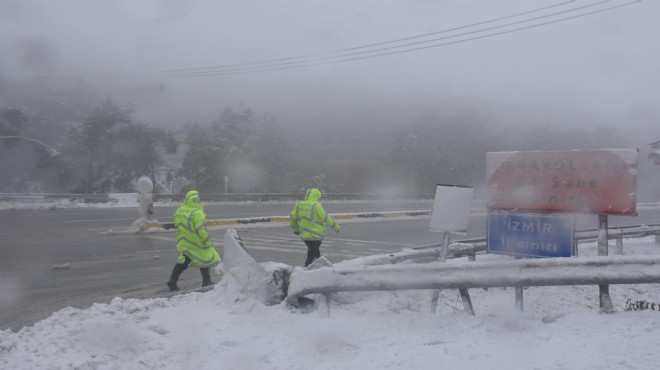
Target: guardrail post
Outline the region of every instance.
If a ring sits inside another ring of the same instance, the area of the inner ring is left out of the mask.
[[[613,254],[618,255],[623,255],[623,233],[620,231],[617,239],[616,240],[615,253]]]
[[[434,314],[436,313],[438,300],[439,300],[439,290],[437,289],[433,291],[431,305],[430,312]]]
[[[327,317],[330,318],[330,304],[331,297],[330,293],[325,293],[324,296],[325,296],[325,300]]]
[[[521,286],[516,286],[515,289],[515,306],[518,311],[523,312],[524,308],[523,303],[523,287]],[[518,256],[514,258],[517,259],[522,259],[522,257]]]

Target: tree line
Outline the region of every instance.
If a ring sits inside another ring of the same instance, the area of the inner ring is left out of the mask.
[[[157,193],[182,192],[194,187],[206,193],[234,192],[297,192],[314,185],[328,192],[357,193],[389,190],[409,194],[431,194],[438,183],[477,186],[485,181],[485,160],[487,152],[509,150],[557,150],[621,146],[622,134],[614,130],[594,132],[587,129],[556,129],[544,123],[529,126],[503,125],[487,111],[471,107],[469,102],[459,109],[422,112],[399,125],[379,126],[377,122],[361,125],[349,123],[331,125],[321,122],[299,127],[281,122],[248,106],[224,107],[211,122],[188,123],[175,130],[161,128],[134,120],[133,116],[139,107],[119,104],[107,98],[98,103],[82,84],[68,90],[59,87],[49,91],[47,83],[42,83],[38,89],[30,90],[29,86],[18,90],[22,104],[12,104],[0,94],[0,192],[86,193],[134,192],[136,178],[146,174],[155,180]]]

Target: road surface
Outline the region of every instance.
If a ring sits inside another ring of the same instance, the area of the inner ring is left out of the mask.
[[[95,303],[107,303],[117,296],[125,298],[151,298],[163,290],[177,257],[175,231],[139,234],[125,232],[138,216],[136,207],[117,207],[91,208],[0,210],[0,303],[0,330],[9,328],[16,330],[45,318],[55,311],[68,306],[85,308]],[[436,235],[428,232],[428,218],[418,220],[357,223],[344,224],[340,234],[331,233],[322,246],[322,252],[332,260],[336,261],[435,242]],[[257,227],[238,230],[246,246],[258,262],[272,261],[301,266],[306,257],[306,248],[300,239],[291,233],[287,225],[276,227]],[[246,203],[242,204],[206,204],[208,219],[238,218],[288,215],[294,203]],[[372,212],[431,209],[431,201],[384,203],[366,202],[326,203],[326,209],[331,213]],[[197,268],[191,268],[183,273],[179,285],[183,288],[197,286],[202,281]],[[154,218],[169,223],[177,205],[156,205]],[[210,231],[215,244],[221,252],[224,229],[216,229]],[[416,238],[409,237],[418,231],[427,234]]]
[[[86,308],[95,303],[109,303],[114,297],[133,298],[146,298],[156,296],[166,289],[165,283],[176,260],[175,231],[136,234],[125,232],[137,217],[137,207],[117,207],[91,208],[0,210],[0,330],[9,329],[16,330],[46,318],[55,311],[68,306]],[[321,248],[322,253],[334,262],[361,256],[392,252],[441,242],[441,235],[428,231],[429,217],[419,217],[412,219],[354,223],[344,221],[340,235],[329,232]],[[244,244],[258,262],[272,261],[298,266],[302,265],[306,257],[306,248],[300,239],[292,234],[287,224],[274,227],[259,226],[238,229]],[[209,219],[241,218],[288,215],[294,203],[255,203],[205,205]],[[432,202],[406,202],[329,202],[324,206],[331,213],[377,212],[411,210],[431,210]],[[656,208],[640,208],[638,217],[610,217],[610,226],[660,223],[660,211]],[[475,209],[471,216],[468,236],[455,236],[451,239],[484,237],[486,228],[486,214],[484,210]],[[199,286],[201,279],[197,268],[191,268],[183,273],[179,285],[183,288]],[[169,222],[177,205],[156,205],[154,218],[162,222]],[[578,220],[578,229],[597,227],[597,215],[583,215]],[[224,229],[213,229],[210,234],[221,253]]]

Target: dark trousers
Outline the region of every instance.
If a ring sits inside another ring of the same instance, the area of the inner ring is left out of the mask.
[[[304,266],[306,267],[312,263],[315,260],[320,257],[320,246],[322,241],[320,240],[304,240],[304,242],[308,248],[307,257],[306,261]]]
[[[187,255],[184,255],[185,260],[184,263],[177,263],[174,267],[170,279],[175,285],[181,273],[189,267],[192,261]],[[207,286],[212,284],[210,277],[210,267],[200,267],[200,272],[202,276],[202,286]]]

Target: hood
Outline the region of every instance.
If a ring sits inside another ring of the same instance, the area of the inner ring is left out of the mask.
[[[184,204],[190,207],[202,209],[202,206],[200,202],[199,192],[195,190],[191,190],[187,192],[186,197],[184,201]]]
[[[320,190],[313,188],[312,188],[307,191],[305,199],[306,200],[317,202],[320,200],[322,194]]]

